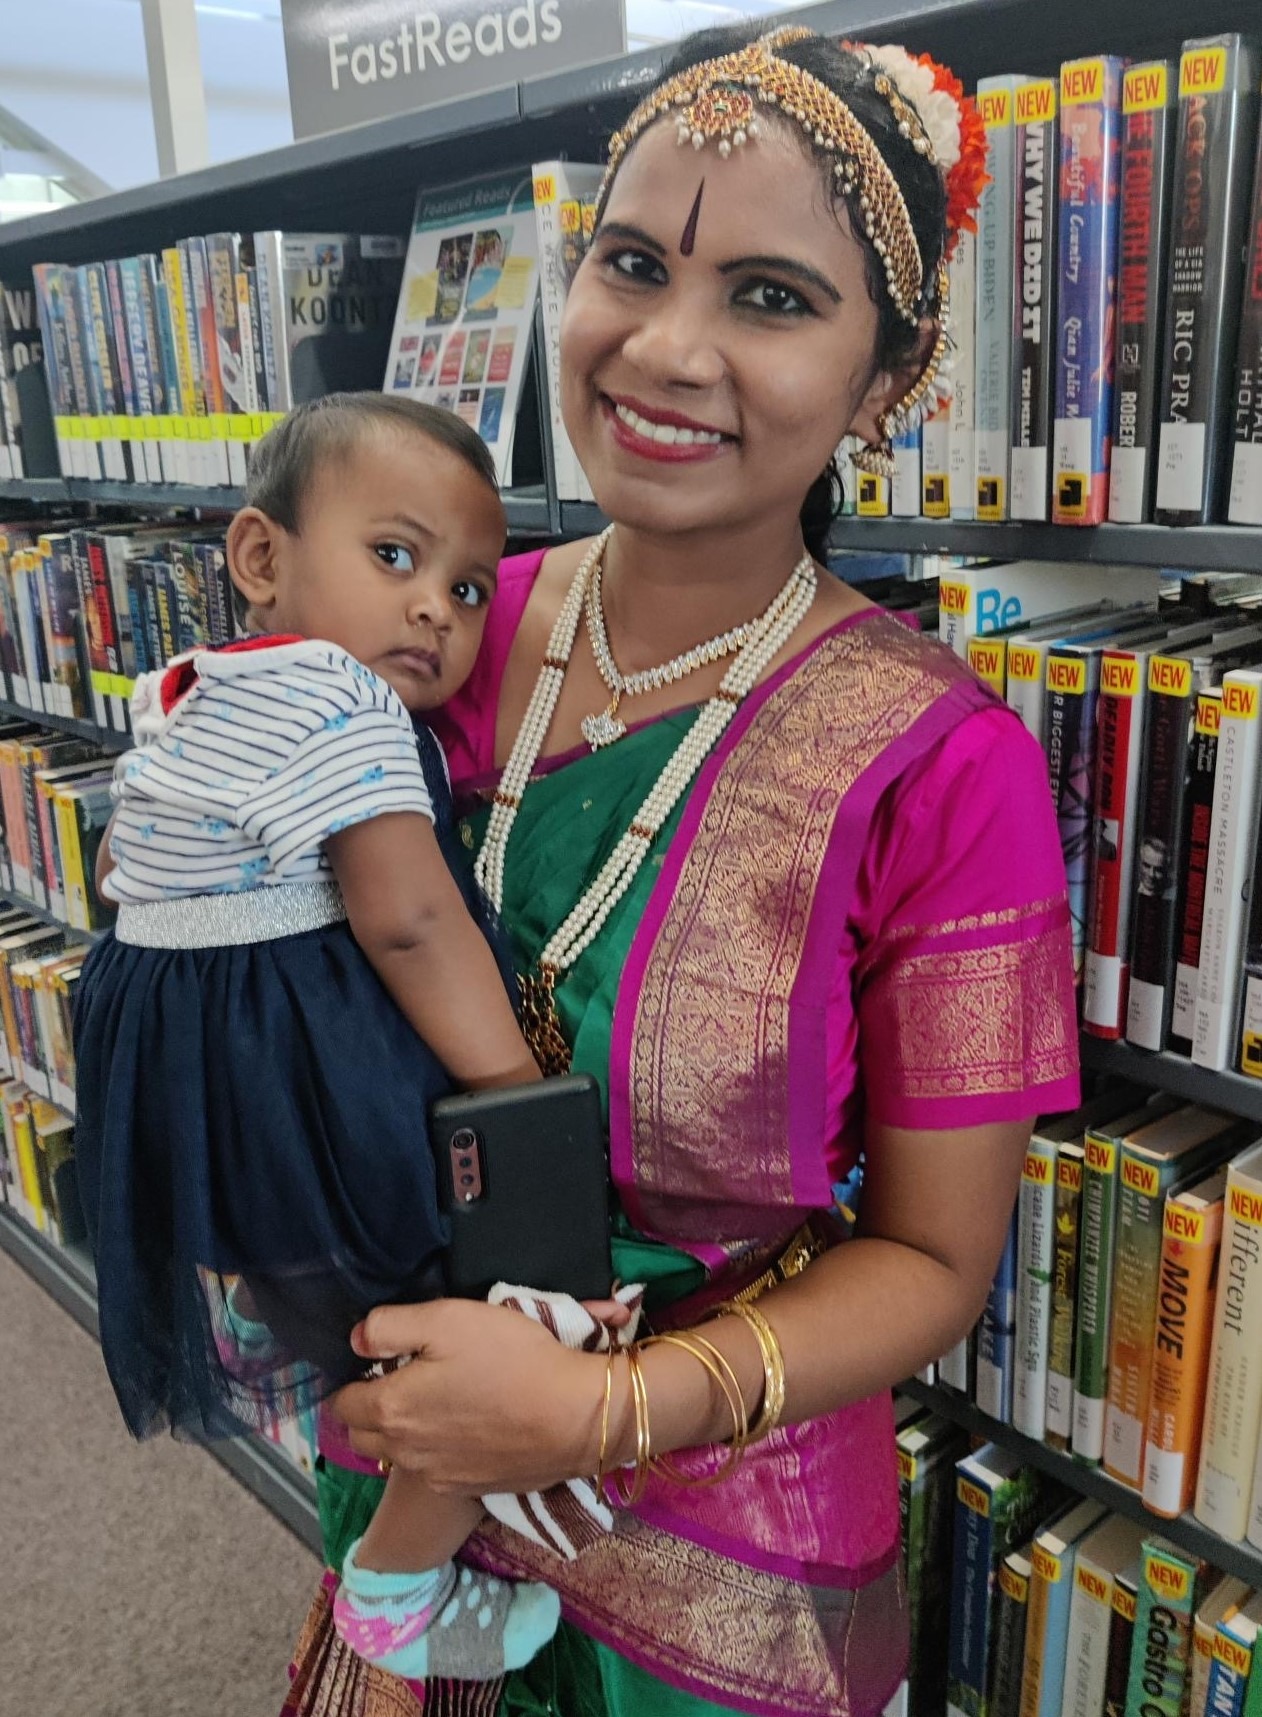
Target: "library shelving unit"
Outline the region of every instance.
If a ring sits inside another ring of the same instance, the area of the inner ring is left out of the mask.
[[[183,236],[225,229],[357,230],[407,234],[417,190],[558,156],[594,161],[635,97],[657,75],[670,49],[655,50],[370,124],[0,227],[0,281],[18,280],[37,261],[73,264],[160,248]],[[1143,8],[1118,0],[878,0],[831,0],[786,15],[825,33],[901,41],[950,63],[970,87],[979,77],[1016,70],[1032,77],[1055,75],[1062,60],[1092,53],[1174,57],[1186,36],[1259,28],[1258,0],[1147,0]],[[837,548],[1262,572],[1262,531],[1222,526],[1176,531],[1151,526],[1080,529],[1042,525],[846,519],[835,527]],[[1135,1493],[988,1418],[952,1391],[909,1384],[913,1393],[980,1434],[1019,1448],[1023,1456],[1122,1511],[1138,1515],[1223,1568],[1262,1587],[1262,1551],[1218,1539],[1190,1519],[1168,1524],[1145,1514]],[[0,483],[0,515],[187,512],[220,516],[240,502],[238,490],[118,484],[43,477]],[[519,485],[504,494],[511,532],[517,537],[552,538],[586,533],[601,521],[595,507],[559,502],[551,466],[548,421],[538,390],[527,389],[518,421]],[[1213,1104],[1262,1123],[1262,1085],[1236,1074],[1209,1074],[1178,1058],[1085,1040],[1084,1065]],[[92,1329],[96,1299],[86,1261],[55,1250],[0,1209],[0,1243]],[[308,1481],[253,1441],[219,1451],[241,1478],[313,1543],[316,1523]],[[101,745],[117,750],[121,736],[100,732]]]

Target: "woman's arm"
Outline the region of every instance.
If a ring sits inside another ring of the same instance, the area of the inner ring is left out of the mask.
[[[351,929],[378,976],[419,1035],[463,1088],[528,1083],[541,1075],[522,1036],[491,949],[469,913],[436,840],[431,822],[422,814],[392,813],[365,820],[328,837],[324,846],[344,898]]]
[[[781,1341],[787,1382],[786,1422],[812,1418],[891,1386],[947,1350],[971,1327],[984,1303],[1002,1249],[1031,1124],[998,1123],[942,1132],[872,1126],[860,1233],[757,1302]],[[358,1350],[374,1359],[416,1352],[420,1360],[379,1381],[349,1386],[335,1400],[359,1452],[421,1471],[438,1487],[473,1494],[541,1488],[596,1468],[606,1360],[562,1349],[540,1329],[508,1311],[467,1302],[440,1301],[427,1306],[383,1308],[373,1312],[359,1331]],[[660,1345],[643,1353],[654,1453],[730,1437],[732,1415],[699,1363],[677,1349]],[[756,1340],[744,1321],[729,1317],[706,1325],[706,1334],[734,1366],[751,1413],[761,1396],[763,1372]],[[635,1456],[635,1424],[625,1367],[619,1367],[610,1441],[611,1460],[625,1463]]]

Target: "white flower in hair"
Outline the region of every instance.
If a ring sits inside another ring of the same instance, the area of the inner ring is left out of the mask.
[[[959,105],[949,91],[938,87],[933,68],[915,59],[902,47],[894,44],[878,45],[865,44],[866,51],[874,64],[888,75],[904,98],[914,107],[924,126],[943,174],[949,174],[961,158],[961,115]]]

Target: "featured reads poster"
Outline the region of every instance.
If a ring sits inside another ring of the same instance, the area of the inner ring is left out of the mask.
[[[538,283],[536,227],[530,174],[510,173],[420,194],[416,208],[384,387],[455,412],[480,433],[493,454],[502,486],[510,484],[514,427],[531,340]]]

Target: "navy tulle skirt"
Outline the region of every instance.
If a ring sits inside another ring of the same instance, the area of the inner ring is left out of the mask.
[[[97,1264],[101,1341],[110,1377],[131,1432],[143,1437],[165,1427],[194,1438],[230,1435],[291,1415],[363,1372],[347,1340],[354,1323],[376,1304],[429,1298],[441,1290],[440,1255],[445,1239],[427,1133],[427,1106],[451,1088],[447,1074],[395,1005],[344,923],[243,946],[188,950],[141,948],[107,935],[86,960],[75,1006],[78,1107],[75,1151],[85,1212]],[[504,953],[466,871],[457,877],[510,978]]]

